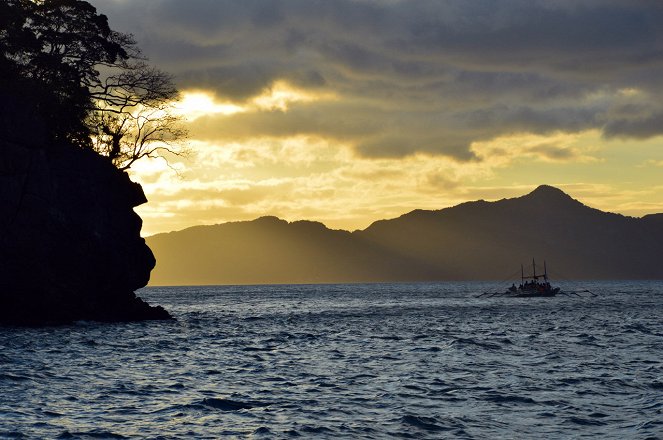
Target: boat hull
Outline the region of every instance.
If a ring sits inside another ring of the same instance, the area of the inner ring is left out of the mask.
[[[555,296],[559,293],[560,289],[558,287],[553,289],[547,289],[543,290],[533,289],[518,289],[509,291],[510,296],[517,297],[524,297],[528,298],[535,297],[551,297]]]
[[[535,297],[552,297],[556,295],[558,293],[554,292],[547,292],[539,293],[541,292],[538,292],[534,293],[520,293],[514,294],[511,296],[516,297],[528,298]]]

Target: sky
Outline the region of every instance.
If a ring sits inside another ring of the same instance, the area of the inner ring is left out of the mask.
[[[131,174],[143,187],[150,202],[136,209],[144,220],[143,235],[182,229],[197,224],[214,224],[273,215],[289,220],[317,220],[334,229],[361,230],[377,219],[396,217],[413,209],[439,209],[475,199],[494,200],[526,194],[540,184],[554,185],[592,207],[636,217],[663,210],[663,1],[651,0],[89,0],[117,31],[132,33],[149,61],[173,76],[183,96],[177,104],[189,131],[189,157],[137,162]]]

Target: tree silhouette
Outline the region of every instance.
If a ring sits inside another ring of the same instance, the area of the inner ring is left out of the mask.
[[[180,155],[186,154],[187,150],[177,143],[186,137],[187,133],[181,124],[181,117],[174,112],[174,103],[180,95],[174,86],[171,76],[140,61],[139,61],[123,65],[119,74],[107,76],[102,85],[94,89],[92,95],[97,105],[87,121],[92,131],[94,149],[111,160],[119,169],[126,170],[137,160],[146,157],[161,156],[165,153]]]
[[[43,122],[53,145],[68,144],[91,149],[108,158],[121,169],[126,169],[138,159],[168,151],[178,154],[183,152],[174,144],[185,137],[186,133],[179,125],[179,117],[171,110],[178,93],[170,76],[146,64],[132,36],[114,31],[109,27],[107,17],[98,13],[92,5],[82,0],[4,0],[0,5],[0,72],[7,81],[6,89],[13,87],[26,92],[25,101],[30,103]]]

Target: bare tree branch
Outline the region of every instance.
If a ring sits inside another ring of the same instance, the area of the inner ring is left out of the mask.
[[[173,84],[171,76],[141,61],[133,63],[123,63],[120,73],[109,75],[92,91],[95,107],[91,112],[88,124],[93,134],[93,143],[95,151],[107,157],[121,170],[129,169],[137,160],[147,157],[155,157],[165,153],[181,156],[186,155],[189,151],[182,145],[188,134],[182,125],[182,118],[174,113],[174,104],[180,94]]]

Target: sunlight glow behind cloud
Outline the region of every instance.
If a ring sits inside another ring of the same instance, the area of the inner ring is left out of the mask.
[[[202,116],[215,114],[228,115],[244,111],[243,107],[230,103],[217,103],[211,93],[198,90],[198,91],[183,91],[181,98],[178,102],[174,104],[177,113],[185,117],[188,121],[192,121]]]
[[[282,81],[277,81],[262,94],[253,98],[251,102],[259,109],[268,111],[279,110],[285,112],[291,104],[301,102],[311,102],[315,101],[333,99],[333,95],[329,94],[317,94],[293,87],[286,82]]]

